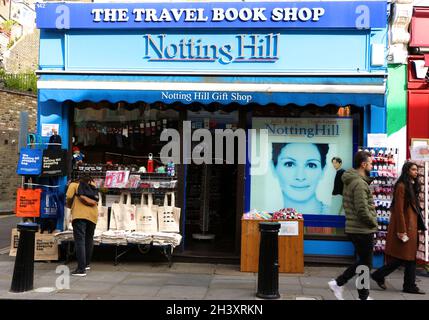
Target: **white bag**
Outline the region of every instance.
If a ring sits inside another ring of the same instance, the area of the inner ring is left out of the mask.
[[[159,206],[158,211],[158,226],[159,232],[171,232],[180,233],[180,217],[181,209],[175,207],[175,198],[174,193],[170,193],[165,195],[164,202],[164,206]],[[171,197],[171,203],[172,204],[168,205],[168,198],[169,194]]]
[[[137,226],[137,231],[146,232],[150,233],[151,232],[158,232],[158,225],[157,216],[158,206],[154,206],[153,203],[152,194],[147,194],[143,193],[141,199],[141,205],[136,208]],[[147,196],[147,201],[145,200]]]
[[[98,218],[96,228],[95,230],[101,232],[107,231],[108,229],[108,207],[102,205],[102,196],[99,192],[98,212]]]
[[[136,206],[131,204],[131,193],[122,193],[119,203],[112,204],[112,214],[114,219],[116,223],[115,229],[111,228],[109,229],[113,230],[127,230],[132,231],[136,230]],[[124,196],[128,197],[125,204],[124,202]]]

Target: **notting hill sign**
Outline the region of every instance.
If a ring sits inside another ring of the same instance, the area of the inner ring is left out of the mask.
[[[387,1],[372,1],[340,1],[276,2],[203,2],[135,3],[36,3],[36,20],[38,29],[149,29],[172,28],[182,29],[193,28],[209,29],[218,28],[243,28],[247,29],[266,28],[334,28],[360,29],[385,28],[387,23]]]

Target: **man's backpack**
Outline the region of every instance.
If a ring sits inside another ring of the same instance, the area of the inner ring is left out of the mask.
[[[85,205],[90,206],[95,206],[97,205],[99,200],[99,196],[98,191],[96,187],[90,184],[83,182],[79,182],[79,184],[77,192],[77,196],[78,196],[80,201]]]

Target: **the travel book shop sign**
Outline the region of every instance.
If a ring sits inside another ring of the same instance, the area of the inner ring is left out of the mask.
[[[146,28],[353,28],[364,29],[385,27],[387,6],[386,1],[317,1],[312,2],[256,2],[252,3],[240,2],[216,2],[204,3],[194,2],[172,3],[42,3],[36,3],[37,27],[43,29],[49,28],[54,29],[129,28],[139,29]]]

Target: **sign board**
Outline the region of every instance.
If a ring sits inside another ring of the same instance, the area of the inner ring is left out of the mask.
[[[42,176],[62,176],[66,175],[66,161],[67,157],[66,150],[58,149],[43,149],[43,155]]]
[[[322,1],[276,2],[196,2],[172,3],[36,3],[36,17],[37,28],[44,29],[135,29],[182,28],[248,28],[252,29],[259,28],[353,28],[357,29],[384,28],[387,22],[387,1],[372,0],[374,1]]]
[[[387,134],[368,134],[367,137],[367,146],[372,148],[377,147],[386,147],[387,145]]]
[[[298,236],[299,234],[299,225],[298,221],[279,221],[281,227],[278,235],[281,236]]]
[[[53,134],[53,130],[55,130],[58,134],[59,132],[59,124],[42,124],[42,128],[41,129],[42,133],[42,137],[51,137]]]
[[[38,175],[41,173],[42,161],[42,150],[37,149],[22,148],[20,154],[20,156],[17,167],[17,174],[22,175]]]

